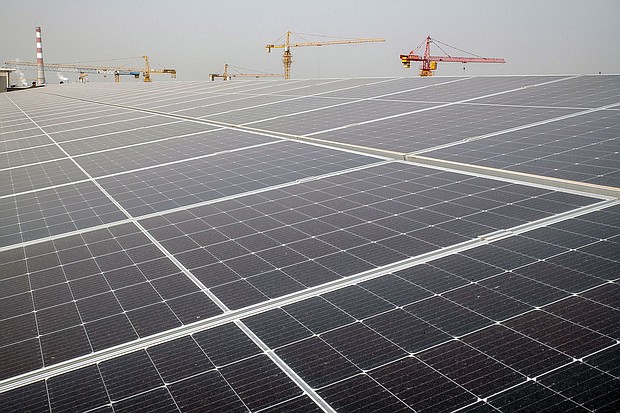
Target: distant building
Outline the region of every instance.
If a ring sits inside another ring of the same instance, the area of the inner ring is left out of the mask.
[[[15,69],[7,68],[0,68],[0,93],[2,92],[6,92],[7,90],[10,86],[10,73],[14,71],[15,71]]]

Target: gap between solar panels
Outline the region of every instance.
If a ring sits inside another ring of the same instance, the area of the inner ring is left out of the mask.
[[[245,196],[257,194],[273,190],[280,189],[306,182],[323,179],[340,175],[343,175],[373,167],[377,167],[390,162],[389,160],[379,160],[376,162],[325,174],[307,177],[302,179],[253,190],[197,203],[168,209],[164,211],[147,214],[95,226],[42,238],[32,240],[3,247],[0,247],[0,252],[12,249],[24,247],[61,238],[82,234],[138,221],[160,216],[193,208],[236,199]],[[43,190],[58,188],[84,182],[91,182],[91,178],[78,181],[24,192],[15,195],[27,194]],[[122,172],[95,178],[99,179],[126,173],[127,172]],[[16,196],[10,193],[10,195],[0,196],[0,199]],[[139,171],[153,168],[152,166],[131,171]],[[170,162],[170,164],[187,161],[186,160]],[[212,155],[206,155],[198,158],[206,157]],[[264,146],[265,144],[251,146]]]
[[[41,92],[54,96],[108,106],[117,107],[147,113],[182,119],[214,126],[243,130],[270,136],[278,136],[289,139],[319,142],[346,149],[363,150],[367,153],[374,153],[398,159],[404,159],[404,153],[380,149],[313,138],[312,135],[343,129],[354,125],[345,125],[330,129],[316,132],[301,136],[249,127],[247,125],[255,122],[239,125],[213,120],[209,120],[171,113],[125,105],[99,101],[53,93]],[[383,120],[405,116],[417,113],[474,101],[480,99],[496,96],[524,89],[546,85],[575,78],[580,76],[571,76],[535,84],[462,100],[438,105],[371,120],[354,124],[359,125],[377,122]],[[392,95],[467,80],[472,78],[459,78],[454,80],[419,87],[361,99],[356,99],[336,105],[289,114],[282,116],[288,116],[320,110],[332,107],[345,105],[382,98]],[[354,88],[354,87],[339,89],[344,90]],[[335,91],[331,90],[323,93],[330,93]],[[322,94],[318,93],[310,96],[317,96]],[[270,119],[260,119],[261,122]]]
[[[416,154],[407,154],[406,159],[411,162],[424,165],[448,168],[452,170],[485,175],[491,177],[509,179],[517,182],[544,185],[556,188],[585,192],[589,194],[598,195],[620,199],[620,188],[606,186],[557,178],[531,174],[515,171],[506,170],[440,159],[421,156]]]
[[[348,101],[332,105],[296,112],[286,114],[244,123],[243,123],[238,126],[245,126],[253,124],[272,120],[280,118],[298,115],[328,109],[349,105],[361,102],[381,99],[390,96],[424,89],[433,87],[463,81],[471,78],[459,78],[457,79],[439,83],[435,83],[419,87],[408,89],[398,91],[366,98],[353,99]],[[325,93],[332,93],[336,91],[327,91],[308,96],[318,96]],[[304,136],[311,136],[311,135],[325,132],[324,130],[319,132],[311,133]],[[354,87],[335,90],[339,91],[353,88]],[[415,110],[417,111],[404,113],[407,114],[418,112],[420,110]],[[212,114],[211,116],[222,114],[227,112]],[[266,106],[270,104],[260,105],[258,106]],[[285,102],[293,99],[283,100]],[[373,122],[377,120],[372,120],[368,122]],[[372,86],[373,83],[367,84]],[[276,103],[283,103],[280,101]],[[294,99],[300,99],[298,97]],[[400,114],[395,116],[401,116]],[[248,108],[243,108],[244,110]]]
[[[161,167],[168,166],[205,158],[257,148],[281,142],[281,140],[267,142],[246,146],[239,148],[223,150],[203,155],[162,163],[155,165],[138,168],[99,176],[92,179],[103,179],[129,173],[133,173]],[[84,179],[56,185],[19,192],[0,196],[0,199],[18,196],[32,193],[44,190],[60,188],[84,182],[91,182],[91,178]],[[74,159],[96,153],[101,153],[114,150],[119,148],[109,149],[77,155],[73,155]],[[21,168],[24,168],[30,165],[20,165],[18,166],[0,169],[0,171],[4,171]],[[51,160],[39,162],[37,165],[59,161],[57,159],[51,159]],[[196,133],[195,134],[214,132],[225,128],[215,129],[217,130]],[[158,142],[174,138],[166,138],[150,142]],[[135,145],[127,145],[122,148],[137,146]],[[196,134],[184,135],[177,137],[184,137]],[[59,159],[71,159],[67,157]]]
[[[458,247],[464,250],[488,243],[542,226],[573,217],[572,214],[580,215],[590,211],[617,204],[617,202],[607,200],[588,208],[574,210],[569,213],[556,215],[550,218],[510,229],[510,230],[501,231],[488,234],[470,242],[440,251],[433,254],[429,253],[428,257],[420,256],[394,264],[356,275],[347,279],[342,284],[324,285],[325,290],[319,289],[310,293],[310,297],[321,293],[334,290],[369,279],[374,278],[399,269],[399,265],[405,268],[424,262],[439,258],[444,254],[449,255],[459,251]],[[251,314],[263,312],[269,309],[274,308],[267,305],[257,305],[252,307],[247,307],[239,311],[236,317],[228,318],[224,321],[219,321],[220,324],[227,321],[236,321],[240,318],[246,317]],[[171,330],[162,334],[160,338],[161,342],[165,342],[171,340],[176,331]],[[297,296],[285,297],[292,302],[296,302],[309,296],[301,294]],[[73,370],[77,367],[70,362],[78,362],[82,359],[74,359],[66,364],[66,371]],[[120,355],[136,349],[129,347],[115,355],[102,358],[106,359]],[[514,176],[504,177],[504,179],[512,179],[516,182],[523,182],[523,180],[516,180]],[[178,334],[182,335],[191,334],[185,330],[180,329]],[[582,184],[578,187],[570,189],[577,191],[583,191]],[[270,302],[267,304],[277,307],[284,305],[281,303],[277,304]],[[201,324],[200,331],[208,328],[212,325],[206,326]],[[91,360],[84,365],[93,363],[92,359],[85,356],[84,359]],[[145,342],[140,342],[142,346],[148,347],[145,343],[150,339],[145,339]],[[334,146],[331,142],[321,142],[328,145]],[[539,184],[548,185],[548,182],[536,182]],[[266,131],[271,137],[273,132]],[[350,150],[350,145],[345,148]],[[552,186],[557,188],[557,184]],[[143,232],[145,228],[140,228]],[[137,342],[131,344],[135,346]],[[454,170],[454,166],[450,169]]]
[[[231,310],[220,315],[204,320],[172,329],[130,342],[48,366],[43,368],[6,379],[0,382],[0,393],[84,367],[156,345],[254,315],[258,314],[312,297],[333,291],[441,258],[450,255],[494,242],[514,235],[518,235],[532,230],[613,206],[620,204],[618,200],[607,199],[594,204],[578,208],[505,230],[485,234],[474,239],[383,266],[301,291],[236,310]]]
[[[56,94],[48,94],[65,98],[99,104],[107,106],[113,106],[140,112],[146,112],[168,117],[186,120],[192,122],[223,128],[242,131],[263,136],[273,137],[283,139],[301,141],[360,152],[360,153],[369,154],[386,157],[392,159],[405,160],[405,153],[386,150],[344,143],[339,143],[327,140],[314,138],[307,136],[296,135],[255,128],[218,121],[212,120],[206,120],[183,115],[167,113],[153,110],[102,102]]]
[[[349,125],[345,125],[308,134],[304,136],[311,136],[344,129],[353,126],[369,124],[385,120],[397,118],[409,115],[452,106],[472,102],[477,100],[501,95],[529,88],[541,86],[568,80],[579,76],[572,76],[563,78],[512,89],[506,90],[485,95],[442,104],[412,111],[369,120]],[[372,98],[362,99],[367,100],[377,99],[394,94],[394,93],[378,96]],[[397,93],[403,93],[401,91]]]
[[[136,111],[151,113],[226,128],[240,130],[265,136],[315,143],[336,148],[421,164],[438,166],[471,173],[478,173],[494,177],[502,177],[518,181],[553,186],[557,188],[582,191],[591,194],[608,196],[620,198],[620,189],[593,184],[504,170],[419,156],[418,153],[423,153],[435,148],[414,153],[407,153],[338,142],[317,138],[311,136],[327,131],[321,131],[304,135],[296,135],[211,120],[205,120],[193,117],[122,105],[102,102],[56,94],[49,94],[56,96],[109,106],[119,107]],[[452,144],[447,145],[450,146],[516,131],[589,113],[619,107],[620,103],[617,103],[554,118],[471,138]],[[382,120],[469,102],[488,97],[500,95],[527,88],[550,84],[576,78],[580,76],[570,76],[520,88],[513,89],[435,106],[414,111],[359,123],[364,124],[375,122]],[[392,94],[392,93],[374,97],[354,100],[350,103],[373,99]],[[329,131],[342,129],[352,125],[346,125],[328,130]]]
[[[612,109],[620,106],[620,103],[615,103],[596,108],[593,108],[549,119],[515,127],[478,136],[464,139],[459,141],[449,143],[428,148],[407,154],[407,156],[413,156],[463,144],[466,143],[509,133],[555,122],[579,116],[604,110]]]
[[[234,323],[239,328],[276,364],[280,369],[284,371],[291,380],[295,383],[318,405],[327,413],[336,413],[336,411],[307,383],[284,361],[273,351],[245,324],[240,320],[235,320]]]
[[[333,90],[328,90],[323,92],[293,97],[275,102],[266,103],[244,107],[240,109],[233,109],[208,115],[209,116],[214,116],[250,109],[299,100],[308,97],[314,97],[319,96],[329,99],[340,99],[342,98],[328,97],[323,97],[323,94],[333,93]],[[229,94],[239,94],[244,97],[230,101],[226,102],[228,103],[259,96],[270,96],[259,93],[248,93],[247,90],[242,93],[236,92],[221,92],[222,97]],[[383,79],[379,81],[365,84],[365,86],[388,82],[396,80],[398,78],[392,78],[388,79]],[[219,103],[212,103],[212,104],[197,106],[191,108],[181,109],[184,110],[189,110],[217,105]],[[341,80],[335,80],[316,84],[316,86],[320,86],[336,82]],[[341,91],[360,87],[360,85],[353,86],[339,89],[335,91]],[[290,91],[311,87],[309,84],[301,87],[287,89]],[[270,87],[269,85],[254,89],[249,89],[249,92]],[[154,107],[154,108],[166,106],[168,105],[162,105]],[[433,85],[428,85],[417,89],[431,86]],[[200,100],[203,98],[199,98],[195,100]],[[171,112],[169,113],[173,114],[176,112]]]

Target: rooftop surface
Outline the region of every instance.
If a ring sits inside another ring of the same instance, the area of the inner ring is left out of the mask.
[[[188,82],[67,84],[0,94],[0,402],[3,412],[117,412],[463,411],[620,411],[620,286],[620,75],[574,76],[567,75]]]

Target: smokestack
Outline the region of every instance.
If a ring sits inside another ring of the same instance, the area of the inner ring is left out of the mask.
[[[37,85],[42,85],[45,83],[44,68],[42,49],[41,36],[41,30],[40,26],[35,28],[36,37],[37,59]]]

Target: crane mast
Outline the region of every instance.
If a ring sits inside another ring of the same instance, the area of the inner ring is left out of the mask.
[[[292,62],[293,62],[291,48],[294,47],[320,46],[331,45],[356,44],[360,43],[385,42],[385,38],[362,38],[324,41],[310,42],[299,42],[291,43],[291,35],[294,34],[290,31],[287,31],[285,35],[285,42],[282,44],[270,44],[266,45],[267,53],[271,53],[271,49],[284,49],[282,59],[284,67],[284,79],[290,79],[290,74]]]
[[[433,71],[437,69],[437,62],[448,62],[471,63],[506,63],[503,58],[466,57],[444,56],[437,56],[431,55],[430,48],[433,41],[429,35],[423,43],[425,43],[425,48],[423,57],[415,53],[420,49],[421,45],[417,48],[406,55],[400,55],[401,61],[405,68],[410,68],[412,61],[418,61],[422,62],[419,75],[424,77],[433,75]]]
[[[145,63],[145,67],[143,79],[144,82],[151,82],[150,75],[150,71],[149,60],[148,56],[145,55],[141,57],[144,59]]]

